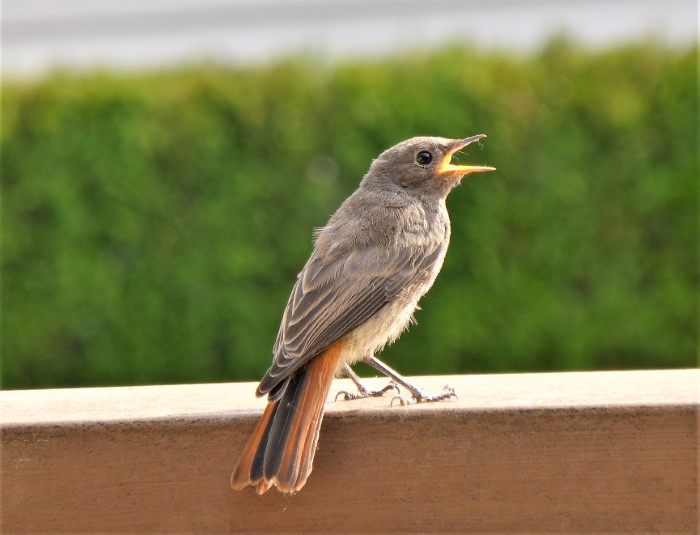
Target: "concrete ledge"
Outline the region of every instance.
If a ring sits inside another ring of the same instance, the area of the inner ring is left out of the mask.
[[[698,522],[698,392],[700,373],[696,370],[566,373],[415,378],[416,382],[437,390],[448,382],[454,385],[461,400],[406,407],[390,407],[390,397],[352,402],[329,402],[312,475],[303,491],[291,498],[272,491],[260,498],[252,492],[236,493],[228,487],[230,471],[265,402],[254,398],[254,383],[0,392],[2,419],[2,532],[161,532],[288,531],[578,532],[697,532]],[[347,381],[336,381],[331,398],[338,389],[349,388]]]

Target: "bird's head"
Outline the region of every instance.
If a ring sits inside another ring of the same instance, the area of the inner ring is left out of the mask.
[[[429,196],[444,197],[454,187],[459,184],[463,176],[471,173],[493,171],[494,167],[471,165],[462,165],[452,161],[454,155],[472,143],[486,137],[483,133],[463,139],[452,139],[437,137],[415,137],[402,142],[386,150],[372,163],[366,180],[398,186],[410,193]]]

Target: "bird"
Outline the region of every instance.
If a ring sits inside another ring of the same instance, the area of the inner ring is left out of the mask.
[[[374,356],[386,345],[395,341],[411,322],[420,298],[430,289],[442,267],[450,240],[451,228],[446,205],[447,196],[466,174],[493,171],[494,167],[454,164],[452,158],[465,147],[486,137],[481,134],[461,139],[438,137],[412,137],[382,152],[371,164],[355,192],[343,202],[324,227],[316,230],[313,251],[297,278],[283,314],[273,351],[273,361],[257,387],[256,396],[267,396],[268,403],[259,422],[245,445],[231,476],[231,485],[236,491],[252,486],[259,495],[274,487],[284,494],[294,494],[303,488],[311,472],[326,402],[332,381],[337,374],[346,373],[358,387],[358,393],[339,392],[346,400],[380,395],[400,385],[407,389],[412,398],[399,397],[400,403],[441,401],[457,395],[449,385],[441,392],[430,394],[412,384]],[[393,380],[384,389],[370,390],[350,368],[357,361],[366,362]]]

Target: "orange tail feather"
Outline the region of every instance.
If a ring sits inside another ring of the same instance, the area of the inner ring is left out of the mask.
[[[266,408],[253,433],[246,444],[231,477],[231,486],[236,490],[241,490],[249,485],[256,485],[258,481],[250,481],[251,468],[255,459],[255,455],[262,440],[263,435],[271,422],[271,417],[274,413],[276,409],[276,403],[269,403]]]
[[[303,487],[311,471],[327,396],[338,365],[342,344],[336,343],[294,373],[282,397],[277,401],[269,403],[262,417],[245,447],[231,477],[231,484],[234,489],[241,490],[247,486],[254,486],[259,494],[263,494],[272,486],[285,493],[294,493]]]

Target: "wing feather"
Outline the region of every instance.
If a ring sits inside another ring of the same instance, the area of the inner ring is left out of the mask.
[[[397,296],[402,289],[414,282],[428,270],[441,257],[445,244],[432,242],[403,248],[381,248],[374,246],[353,250],[348,254],[327,262],[315,251],[298,277],[285,310],[274,349],[274,361],[258,386],[258,395],[281,396],[284,390],[282,385],[294,371],[370,318]]]

